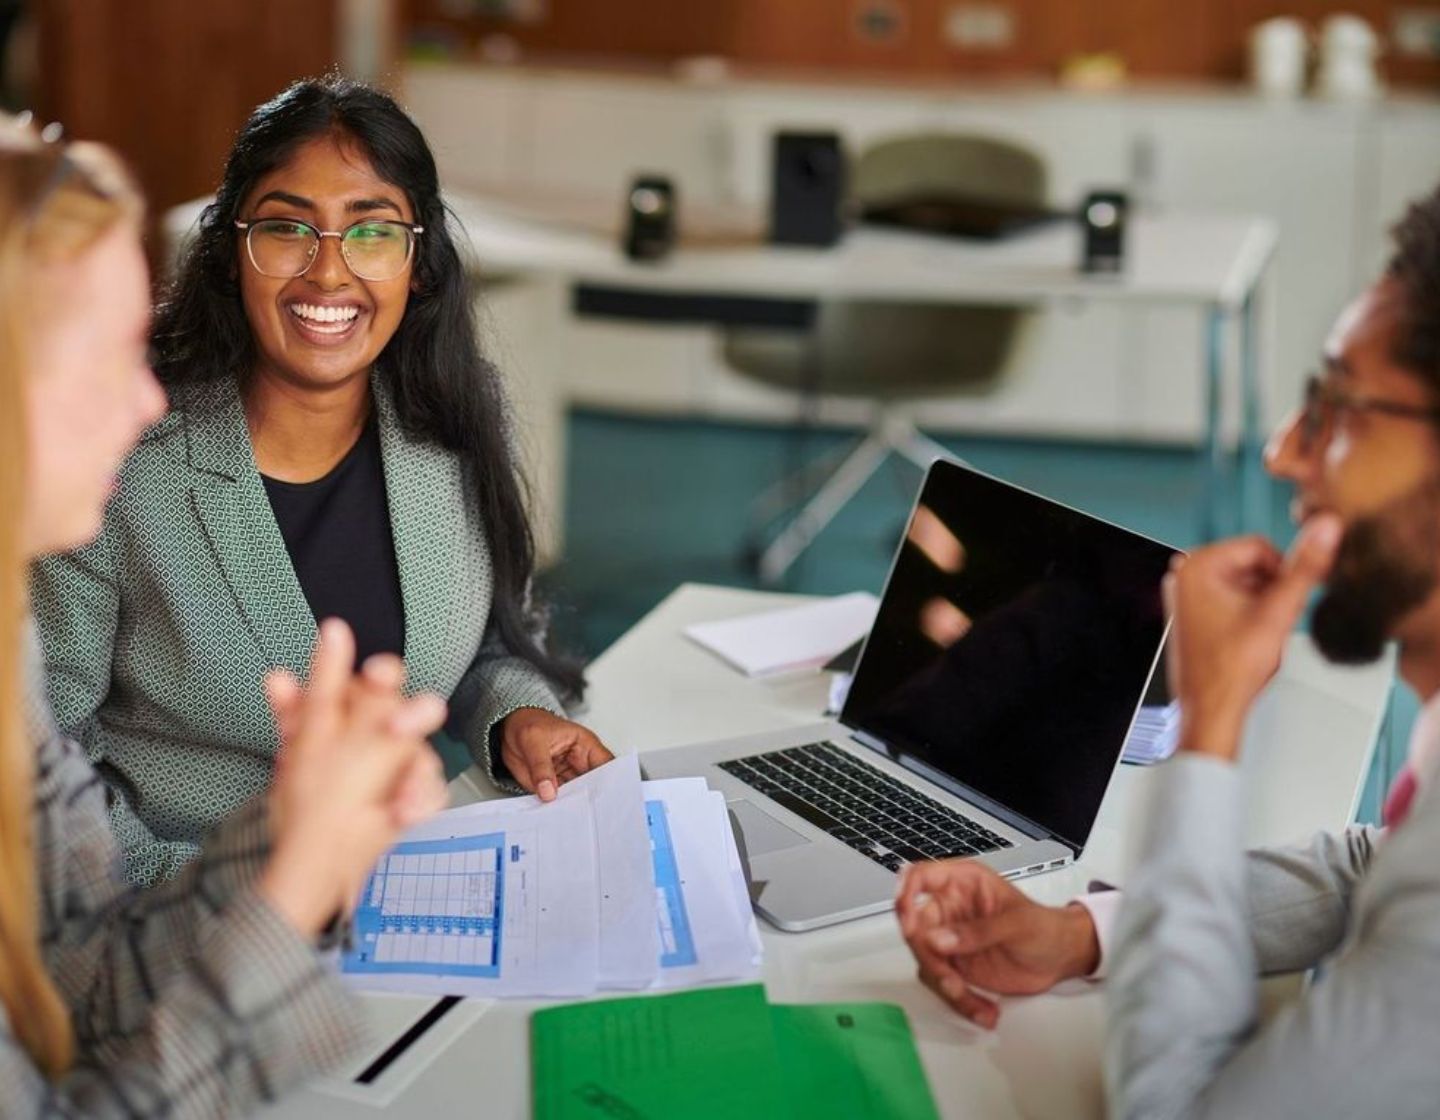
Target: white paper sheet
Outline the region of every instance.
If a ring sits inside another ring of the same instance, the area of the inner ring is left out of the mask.
[[[486,813],[484,804],[446,812],[408,832],[372,875],[355,918],[357,949],[341,958],[345,977],[359,988],[420,993],[496,996],[578,996],[594,991],[597,976],[599,925],[593,814],[589,797],[575,796],[535,809],[498,808]]]
[[[753,677],[817,668],[870,632],[878,606],[877,597],[867,592],[856,592],[815,603],[686,627],[685,636],[715,653],[737,669]]]
[[[662,926],[662,966],[654,987],[673,988],[722,980],[758,978],[757,938],[752,940],[750,928],[753,917],[747,904],[742,910],[727,844],[733,844],[723,795],[709,790],[702,779],[674,779],[643,784],[647,806],[657,802],[663,806],[678,875],[678,892],[667,894],[664,876],[657,870],[656,907]],[[678,929],[677,900],[685,929]]]
[[[498,997],[575,997],[606,988],[675,987],[758,976],[760,943],[724,798],[697,778],[641,783],[635,758],[620,759],[562,787],[556,801],[545,806],[532,797],[483,802],[449,811],[407,833],[378,866],[368,883],[355,917],[357,947],[342,957],[342,970],[352,985],[371,990]]]
[[[627,754],[559,787],[555,804],[577,797],[588,798],[591,803],[598,876],[598,906],[600,923],[598,987],[614,989],[643,989],[650,985],[658,972],[659,934],[654,922],[654,886],[650,843],[645,820],[638,757]],[[480,818],[546,808],[534,795],[477,803],[452,811],[461,818],[468,812]]]

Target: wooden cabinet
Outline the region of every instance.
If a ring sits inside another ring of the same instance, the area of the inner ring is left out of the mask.
[[[203,0],[42,0],[36,5],[41,55],[39,116],[64,123],[68,136],[104,141],[119,150],[134,167],[146,191],[153,213],[214,190],[236,131],[254,107],[299,77],[321,74],[336,63],[340,0],[247,0],[243,3]]]

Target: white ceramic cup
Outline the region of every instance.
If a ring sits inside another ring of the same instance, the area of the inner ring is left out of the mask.
[[[1309,45],[1305,27],[1299,20],[1288,17],[1276,17],[1257,24],[1251,31],[1249,38],[1251,80],[1257,91],[1272,96],[1299,96],[1304,89]]]
[[[1364,98],[1378,94],[1382,88],[1375,65],[1380,51],[1379,36],[1363,18],[1347,14],[1335,14],[1326,19],[1321,32],[1321,59],[1316,82],[1318,92],[1323,96],[1342,99]]]

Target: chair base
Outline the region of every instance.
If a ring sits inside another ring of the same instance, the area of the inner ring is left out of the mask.
[[[938,443],[922,434],[912,421],[896,412],[883,411],[860,443],[847,451],[824,457],[777,483],[755,500],[756,518],[762,526],[793,504],[792,494],[809,493],[810,497],[777,536],[755,556],[755,570],[762,586],[778,585],[792,565],[893,453],[899,455],[924,471],[937,459],[962,462]]]

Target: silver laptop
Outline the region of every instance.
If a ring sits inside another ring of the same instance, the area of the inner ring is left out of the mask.
[[[651,779],[700,775],[727,797],[757,912],[783,930],[805,930],[879,912],[892,906],[897,873],[906,862],[969,855],[1014,878],[1064,866],[1081,855],[1168,630],[1159,588],[1175,549],[953,462],[937,461],[927,472],[838,721],[643,754],[641,767]]]

